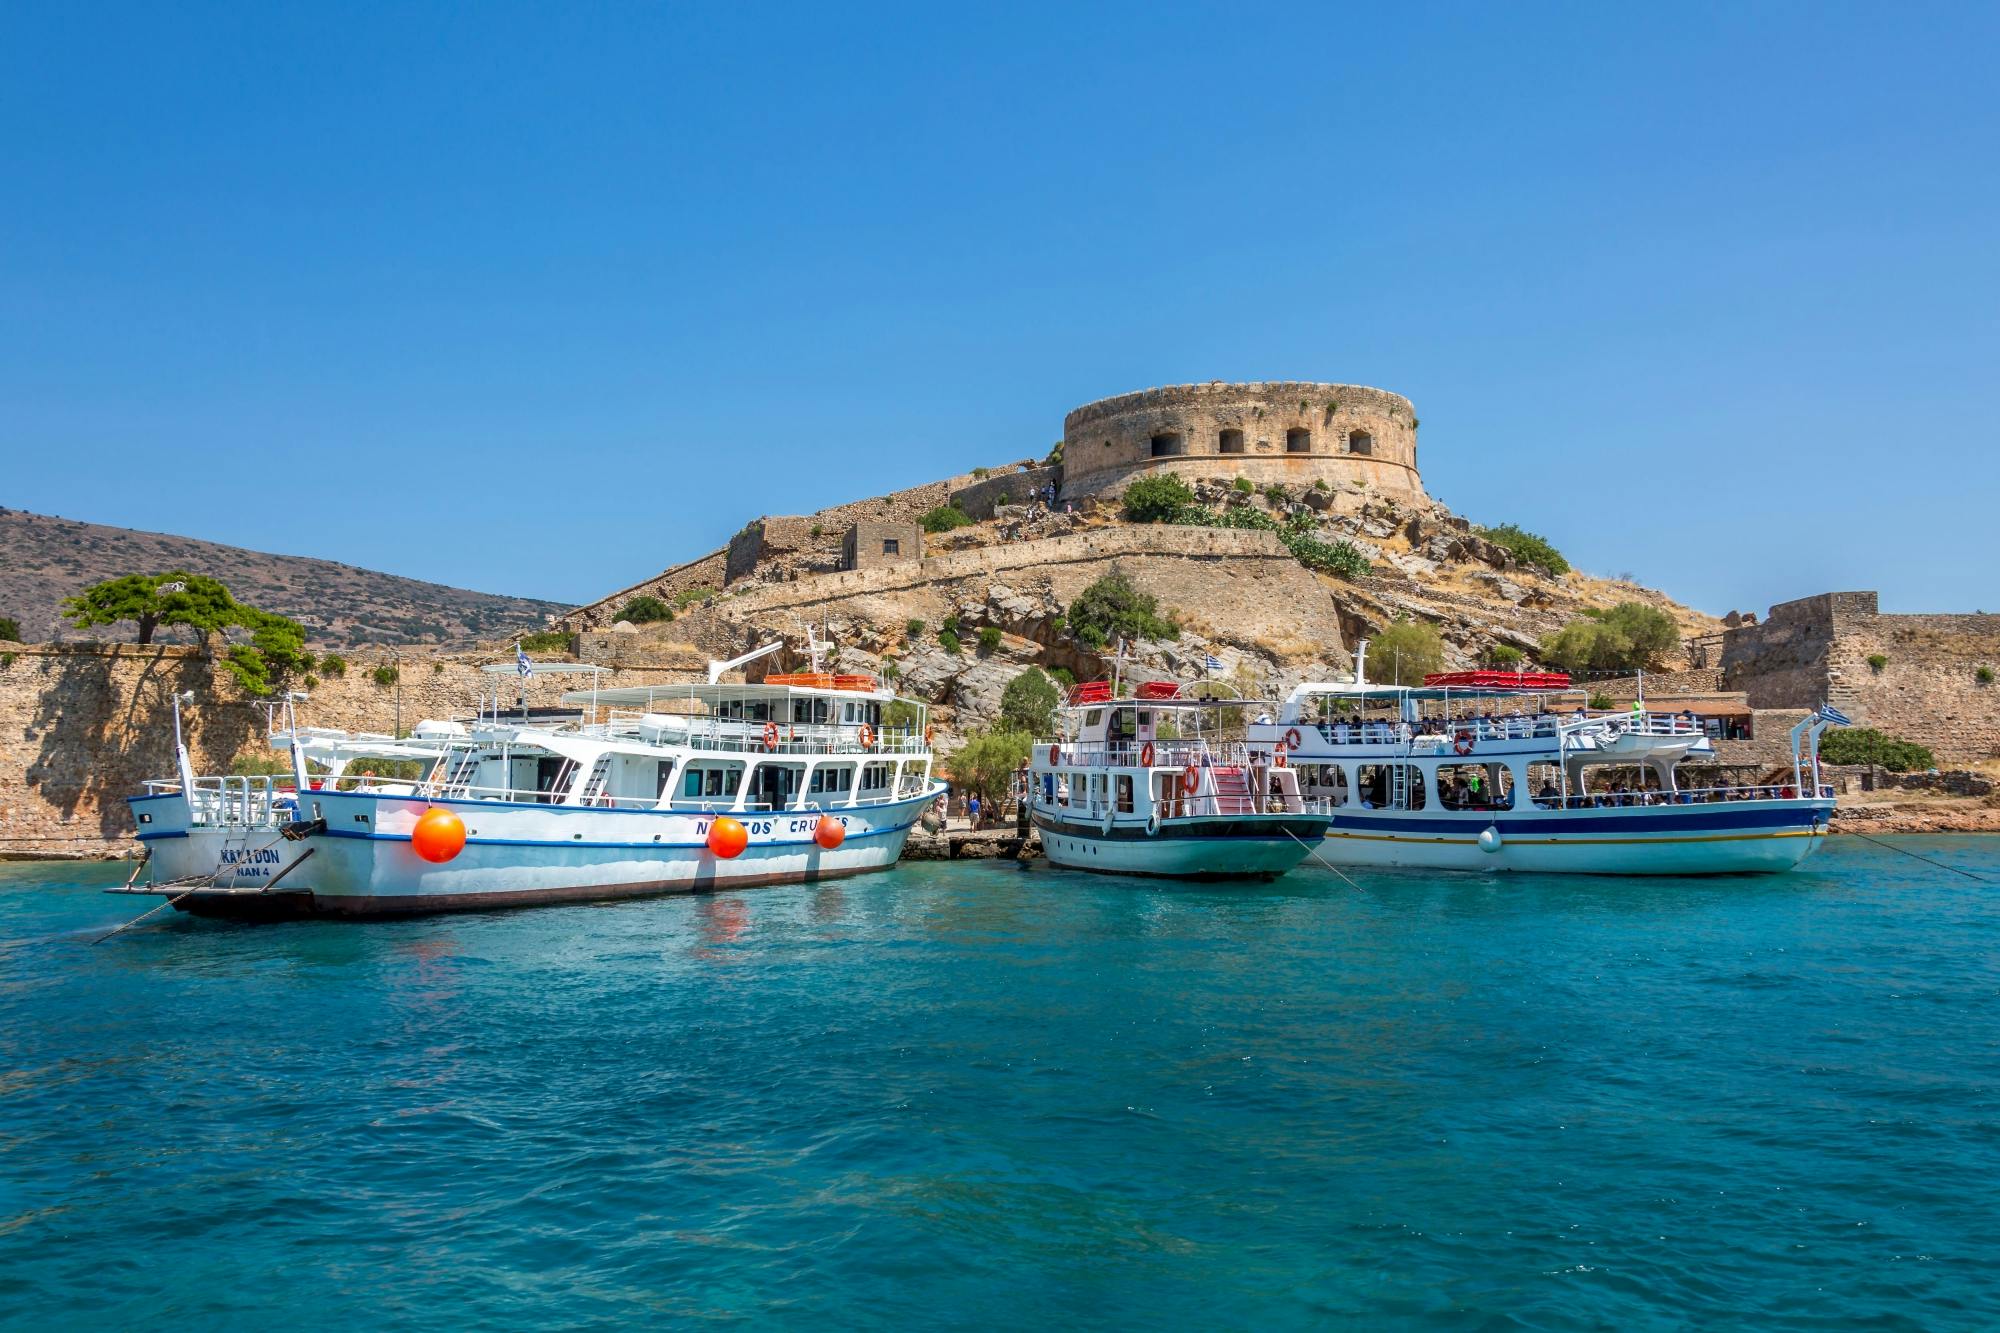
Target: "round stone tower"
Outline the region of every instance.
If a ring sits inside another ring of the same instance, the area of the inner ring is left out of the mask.
[[[1064,496],[1116,495],[1132,480],[1156,470],[1173,470],[1188,480],[1245,477],[1260,488],[1273,483],[1308,487],[1321,480],[1335,488],[1361,483],[1369,492],[1412,501],[1425,500],[1416,460],[1417,419],[1410,400],[1376,388],[1320,382],[1207,383],[1150,389],[1090,403],[1069,413],[1064,422]]]

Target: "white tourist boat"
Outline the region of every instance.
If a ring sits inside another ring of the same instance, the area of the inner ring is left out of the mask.
[[[1275,718],[1258,720],[1246,730],[1254,753],[1284,757],[1307,795],[1331,802],[1325,859],[1343,865],[1652,875],[1688,875],[1784,871],[1798,864],[1826,837],[1835,802],[1818,769],[1817,740],[1827,726],[1846,719],[1825,708],[1791,730],[1791,780],[1771,785],[1689,789],[1678,782],[1682,762],[1713,758],[1713,746],[1695,718],[1666,711],[1594,712],[1550,701],[1568,678],[1481,673],[1429,678],[1422,688],[1367,683],[1365,641],[1358,652],[1353,683],[1303,683],[1285,700]]]
[[[1054,865],[1094,872],[1189,878],[1271,877],[1292,869],[1318,846],[1331,820],[1327,801],[1305,795],[1281,756],[1258,755],[1245,743],[1204,734],[1219,714],[1243,709],[1242,701],[1182,699],[1173,683],[1140,685],[1134,697],[1116,698],[1109,682],[1076,686],[1069,703],[1058,710],[1059,738],[1036,742],[1030,763],[1027,802],[1045,854]]]
[[[898,859],[908,832],[945,787],[933,777],[925,707],[884,691],[873,677],[806,673],[746,684],[720,684],[718,676],[760,654],[711,666],[709,683],[584,690],[563,696],[576,720],[510,719],[496,706],[467,722],[426,722],[417,728],[408,753],[384,751],[380,740],[291,730],[273,736],[293,759],[293,792],[262,779],[180,777],[153,783],[132,804],[152,876],[124,891],[167,895],[182,911],[231,916],[404,914],[671,893],[833,878],[888,867]],[[423,772],[408,781],[359,777],[364,757],[416,759]],[[345,761],[337,777],[311,775],[313,747]]]

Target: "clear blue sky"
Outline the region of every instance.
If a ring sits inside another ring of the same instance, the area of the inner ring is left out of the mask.
[[[1716,613],[1833,588],[1879,587],[1891,609],[2000,609],[1995,411],[2000,390],[2000,8],[1989,5],[1075,7],[538,5],[40,5],[0,13],[0,504],[340,560],[479,589],[580,601],[713,547],[758,513],[792,513],[1047,450],[1072,405],[1153,384],[1300,377],[1382,385],[1417,402],[1428,486],[1465,515],[1542,531],[1587,570],[1631,573]]]

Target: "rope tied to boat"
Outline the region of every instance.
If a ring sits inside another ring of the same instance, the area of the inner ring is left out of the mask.
[[[1991,883],[1999,882],[1990,877],[1952,865],[1894,845],[1885,841],[1857,831],[1849,831],[1849,836],[1853,836],[1889,850],[1918,860],[1941,869],[1970,878],[1978,882]]]
[[[1320,855],[1318,849],[1307,843],[1289,829],[1285,829],[1286,835],[1305,848],[1308,854],[1358,892],[1362,891],[1361,886],[1332,863]]]

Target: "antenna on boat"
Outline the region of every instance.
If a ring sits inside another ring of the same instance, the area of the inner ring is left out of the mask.
[[[1369,639],[1363,638],[1358,640],[1354,657],[1354,682],[1357,687],[1366,685],[1365,670],[1365,662]]]
[[[191,690],[184,692],[175,692],[170,696],[172,700],[177,774],[182,785],[182,791],[191,800],[194,789],[194,781],[190,756],[183,739],[181,708],[183,702],[192,703],[195,693]]]

